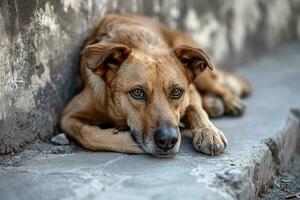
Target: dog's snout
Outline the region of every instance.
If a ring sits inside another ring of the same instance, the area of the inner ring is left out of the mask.
[[[159,129],[155,131],[154,137],[156,145],[162,149],[166,151],[172,149],[176,144],[178,140],[177,133],[176,129],[172,128],[162,128],[164,129]]]

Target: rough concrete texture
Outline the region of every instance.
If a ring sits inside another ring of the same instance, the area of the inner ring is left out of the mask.
[[[267,191],[266,193],[262,193],[259,198],[259,200],[280,200],[284,199],[289,196],[298,193],[300,190],[300,149],[298,149],[298,151],[293,156],[291,160],[288,164],[284,169],[280,171],[279,175],[274,182]]]
[[[17,1],[1,0],[0,5],[0,89],[0,154],[18,151],[27,143],[33,141],[37,138],[46,139],[54,133],[60,112],[78,88],[78,59],[80,50],[84,40],[93,25],[107,11],[114,11],[130,13],[143,14],[154,17],[174,28],[180,28],[188,31],[194,35],[204,49],[210,52],[215,62],[227,66],[246,60],[266,50],[274,47],[288,40],[299,38],[300,34],[300,2],[296,0],[287,1],[277,0],[266,1],[262,0],[235,0],[221,1],[189,0],[184,1],[176,0],[165,1],[159,0],[150,1],[146,0],[61,0]]]
[[[32,150],[27,150],[13,157],[7,155],[7,160],[3,159],[0,171],[0,195],[2,199],[37,199],[41,200],[48,199],[152,199],[249,199],[255,199],[259,193],[265,190],[276,174],[287,162],[295,151],[297,140],[300,134],[300,95],[299,91],[300,81],[300,43],[290,45],[240,68],[237,72],[250,80],[253,86],[253,95],[247,100],[248,108],[246,114],[240,118],[224,118],[212,121],[226,134],[230,144],[221,156],[211,157],[195,152],[189,140],[183,140],[180,152],[174,159],[160,159],[145,155],[127,155],[118,153],[102,152],[88,152],[73,145],[63,146],[68,153],[60,153],[48,146],[42,153],[33,155]],[[19,157],[26,156],[30,155],[31,159],[23,160]]]

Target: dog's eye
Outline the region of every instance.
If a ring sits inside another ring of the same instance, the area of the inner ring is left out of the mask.
[[[144,90],[140,88],[135,88],[137,89],[134,89],[129,92],[130,96],[134,98],[135,99],[142,100],[146,100],[147,98],[146,94]]]
[[[173,99],[177,99],[181,97],[184,91],[182,90],[184,89],[178,88],[174,88],[171,93],[171,96],[169,96]]]

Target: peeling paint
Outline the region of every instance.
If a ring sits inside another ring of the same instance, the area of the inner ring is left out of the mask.
[[[34,30],[34,27],[44,27],[40,33],[33,33],[34,35],[33,39],[35,47],[39,49],[39,51],[36,55],[36,62],[41,63],[44,68],[44,72],[40,75],[36,73],[31,77],[32,85],[35,87],[45,87],[47,82],[48,83],[52,84],[50,74],[49,58],[54,58],[57,56],[57,52],[63,52],[64,46],[63,41],[67,39],[67,36],[65,32],[61,30],[61,26],[58,22],[56,13],[54,13],[54,8],[50,3],[46,3],[44,9],[42,8],[35,13],[36,20],[32,21],[30,28]]]
[[[138,4],[137,0],[132,0],[132,12],[135,13],[138,11]]]
[[[159,0],[153,0],[153,11],[157,13],[160,11],[160,5]]]
[[[166,17],[166,21],[169,27],[174,28],[174,29],[177,28],[178,23],[177,19],[180,15],[179,11],[179,7],[178,6],[180,1],[176,0],[171,0],[167,1],[163,1],[162,4],[162,8],[160,12],[167,13],[169,14],[164,17]]]
[[[1,60],[0,69],[0,81],[1,79],[0,86],[1,86],[0,91],[0,121],[2,121],[6,118],[6,114],[9,112],[10,106],[10,102],[8,98],[6,97],[6,93],[7,89],[3,88],[7,85],[8,74],[9,72],[9,61],[6,57],[8,54],[9,56],[9,49],[7,48],[9,45],[10,44],[8,38],[6,37],[2,37],[0,40],[0,62]],[[0,14],[0,35],[5,36],[3,20],[2,16]]]
[[[63,4],[63,9],[66,13],[67,12],[69,11],[69,8],[71,8],[76,12],[78,12],[80,8],[81,4],[81,2],[76,0],[61,0],[61,4]]]
[[[172,7],[170,11],[170,13],[171,17],[175,18],[175,19],[179,17],[180,16],[180,12],[179,8],[176,7]]]
[[[185,18],[185,24],[188,31],[195,31],[200,29],[200,22],[199,22],[196,10],[192,8],[191,7],[188,11],[188,12]]]
[[[58,31],[58,24],[56,22],[56,18],[57,18],[55,14],[54,15],[54,10],[53,6],[50,5],[50,3],[46,3],[45,7],[44,9],[40,9],[40,11],[36,12],[37,18],[41,26],[45,26],[45,27],[49,28],[50,32],[50,34],[53,34]]]
[[[267,35],[270,36],[266,38],[270,47],[276,46],[277,41],[281,39],[280,38],[283,32],[287,31],[288,29],[289,24],[286,22],[288,22],[290,17],[291,17],[291,9],[289,4],[288,1],[275,0],[265,5],[267,8],[267,29],[268,32]]]
[[[256,0],[250,1],[245,0],[239,1],[241,0],[236,0],[228,3],[229,7],[231,7],[227,9],[232,9],[234,17],[233,15],[232,29],[231,40],[235,51],[240,51],[244,46],[247,34],[251,33],[256,30],[256,29],[261,18],[258,2]]]

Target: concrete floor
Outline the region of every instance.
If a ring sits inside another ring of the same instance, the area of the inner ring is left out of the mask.
[[[249,64],[242,66],[235,72],[249,79],[253,86],[254,94],[246,100],[248,107],[245,115],[240,118],[234,118],[226,117],[213,121],[225,134],[230,143],[224,154],[215,157],[211,157],[195,152],[192,148],[191,141],[183,140],[180,153],[174,159],[159,159],[146,155],[129,155],[106,152],[89,152],[73,145],[59,147],[53,145],[35,144],[41,148],[38,152],[29,146],[27,150],[13,157],[2,158],[2,166],[0,170],[0,197],[5,200],[16,199],[35,199],[39,200],[54,199],[145,199],[247,199],[253,199],[261,192],[265,190],[276,174],[288,161],[295,150],[300,131],[300,43],[290,44],[264,56]]]

